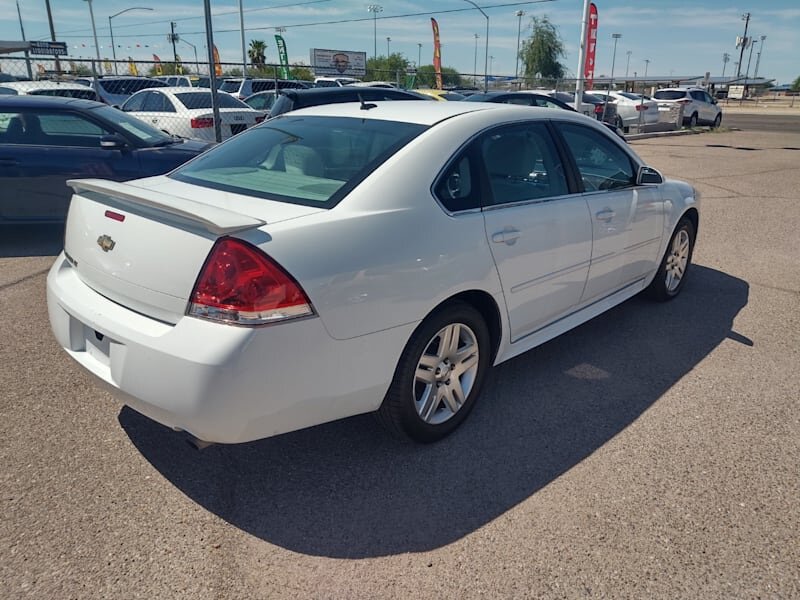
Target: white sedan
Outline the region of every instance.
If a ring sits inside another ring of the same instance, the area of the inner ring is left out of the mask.
[[[209,89],[182,87],[162,87],[142,90],[134,94],[121,106],[121,110],[127,112],[151,125],[177,136],[215,142],[215,132],[211,93]],[[265,119],[265,113],[254,109],[228,94],[218,94],[221,134],[223,140],[254,126]]]
[[[633,93],[613,91],[609,92],[604,90],[592,90],[591,94],[605,100],[607,96],[610,102],[614,103],[616,107],[618,116],[622,122],[622,127],[629,127],[639,125],[651,125],[657,123],[659,119],[658,108],[658,103],[652,100],[648,100],[641,95]]]
[[[687,183],[666,180],[600,123],[568,111],[538,111],[506,104],[408,101],[325,105],[288,113],[221,144],[169,174],[126,183],[91,180],[70,181],[74,193],[66,226],[65,247],[50,271],[47,284],[49,316],[55,337],[66,352],[124,402],[150,418],[205,442],[241,443],[375,410],[390,431],[428,443],[451,433],[467,416],[477,400],[489,368],[541,344],[643,291],[660,301],[674,298],[684,287],[698,225],[700,199]]]

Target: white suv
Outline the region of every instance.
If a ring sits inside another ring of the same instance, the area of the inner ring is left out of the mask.
[[[722,123],[722,112],[715,99],[710,96],[705,90],[699,88],[677,87],[658,90],[654,95],[654,99],[658,102],[659,111],[668,110],[677,103],[683,105],[683,115],[684,123],[692,127],[702,123],[709,124],[716,128]]]

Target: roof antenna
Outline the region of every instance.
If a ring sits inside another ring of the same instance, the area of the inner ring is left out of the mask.
[[[358,93],[357,96],[361,104],[360,109],[363,110],[369,110],[377,107],[377,105],[373,103],[365,103],[361,94],[362,93]]]

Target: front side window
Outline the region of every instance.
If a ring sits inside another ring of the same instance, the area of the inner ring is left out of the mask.
[[[627,153],[605,134],[588,127],[571,123],[559,123],[559,128],[573,156],[586,191],[616,189],[635,185],[634,166]]]
[[[327,117],[298,117],[287,115],[254,128],[211,150],[173,173],[169,177],[204,187],[297,204],[331,208],[347,193],[398,150],[426,129],[424,125],[357,118]]]
[[[28,145],[66,146],[75,147],[86,147],[99,148],[99,137],[111,132],[77,114],[65,112],[54,113],[42,112],[23,111],[15,114],[0,114],[0,142]]]
[[[492,194],[491,204],[497,205],[543,199],[560,196],[568,193],[567,181],[561,160],[551,137],[545,125],[541,123],[510,126],[484,136],[480,145],[480,154],[487,173]]]

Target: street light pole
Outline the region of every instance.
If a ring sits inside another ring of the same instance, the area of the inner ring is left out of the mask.
[[[723,63],[722,78],[724,78],[727,63],[730,61],[730,54],[726,52],[727,53],[723,53]]]
[[[488,90],[488,63],[489,57],[488,53],[489,33],[489,17],[476,3],[471,0],[463,0],[476,8],[486,19],[486,28],[485,51],[485,58],[484,81],[484,91],[487,92]]]
[[[239,0],[238,5],[239,10],[240,26],[241,43],[242,55],[242,77],[243,79],[247,77],[246,69],[247,67],[247,54],[246,49],[245,34],[243,12],[243,5],[242,0]]]
[[[421,64],[421,55],[422,43],[418,43],[418,61],[417,66],[418,70],[422,65]]]
[[[387,45],[387,60],[390,55],[390,47],[391,37],[389,36],[386,37]]]
[[[189,42],[182,38],[181,37],[179,41],[180,41],[188,45],[193,48],[195,58],[196,68],[196,74],[198,75],[200,74],[198,57],[197,53],[197,49],[195,45]]]
[[[632,53],[631,49],[626,52],[627,56],[626,73],[625,72],[626,81],[629,74],[629,72],[630,58],[632,54]]]
[[[376,59],[377,57],[377,14],[383,11],[383,6],[375,4],[370,4],[367,8],[369,12],[373,12],[374,30],[374,51],[373,58]]]
[[[612,58],[612,62],[611,75],[609,87],[604,104],[603,111],[603,116],[602,120],[605,121],[606,112],[610,93],[612,90],[614,84],[614,80],[615,58],[618,40],[622,37],[622,34],[617,33],[613,33],[612,36],[614,43]]]
[[[97,36],[94,16],[93,13],[92,0],[84,0],[88,2],[92,27],[94,43],[96,52],[97,64],[97,68],[101,68],[101,61]],[[95,73],[96,75],[96,68]]]
[[[518,34],[516,50],[516,56],[515,79],[519,78],[518,77],[519,58],[520,50],[521,26],[521,21],[522,17],[526,14],[524,10],[518,10],[515,14],[518,18]]]
[[[477,43],[479,38],[479,34],[475,33],[474,35],[475,43],[474,63],[473,70],[473,85],[477,85]]]
[[[118,71],[116,59],[115,48],[115,44],[113,36],[112,19],[126,12],[136,10],[142,10],[153,11],[154,9],[147,7],[131,7],[118,12],[108,17],[110,37],[111,38],[112,54],[113,59],[114,63],[114,67],[115,75],[118,75]]]
[[[758,73],[760,62],[761,55],[763,50],[765,41],[767,37],[766,35],[761,35],[760,38],[762,45],[757,55],[757,61],[755,69],[754,78],[754,79],[758,77]]]

